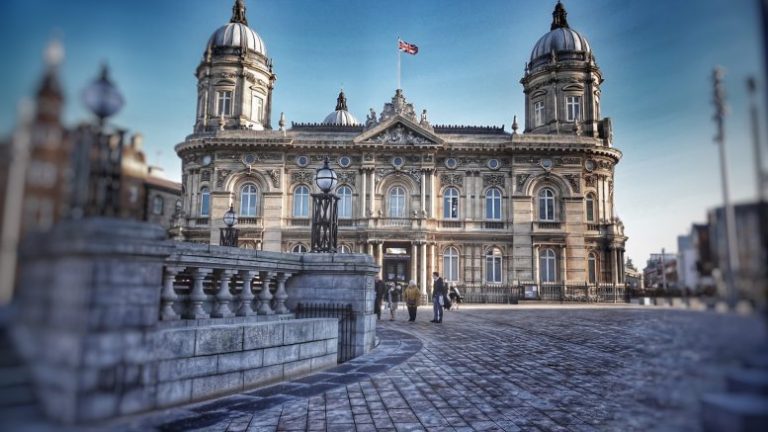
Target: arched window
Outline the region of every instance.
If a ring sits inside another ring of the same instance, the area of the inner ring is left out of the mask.
[[[485,280],[489,283],[502,283],[502,254],[500,249],[496,248],[491,248],[486,254],[486,275]]]
[[[485,208],[486,206],[486,220],[501,220],[501,192],[495,188],[490,188],[486,193]]]
[[[590,193],[590,194],[587,195],[585,203],[586,207],[586,220],[589,222],[594,222],[595,220],[595,211],[594,206],[595,202],[594,195]]]
[[[406,218],[406,210],[405,206],[406,202],[406,192],[404,188],[400,186],[396,186],[390,189],[388,199],[388,216],[391,218]]]
[[[596,254],[593,252],[588,255],[588,282],[594,284],[597,280],[597,261]]]
[[[541,282],[556,282],[556,256],[555,252],[551,249],[544,249],[540,251],[539,263],[540,279]]]
[[[443,260],[443,276],[446,281],[458,281],[459,279],[458,275],[459,261],[459,254],[458,250],[454,247],[449,247],[444,251]]]
[[[156,215],[162,215],[164,212],[164,200],[162,196],[157,195],[153,199],[153,213]]]
[[[549,188],[544,188],[540,190],[538,197],[539,201],[539,220],[548,221],[555,221],[555,194],[553,190]]]
[[[338,202],[338,217],[340,218],[347,219],[352,218],[352,191],[350,187],[346,186],[342,186],[337,189],[337,194],[340,198]]]
[[[339,253],[349,254],[353,252],[352,251],[351,248],[347,245],[342,244],[339,248]]]
[[[258,203],[258,190],[254,184],[246,184],[241,188],[240,197],[240,215],[242,216],[253,217],[257,215]]]
[[[207,187],[203,187],[200,191],[200,204],[199,213],[201,217],[205,217],[209,216],[210,208],[210,192]]]
[[[302,244],[298,244],[294,246],[291,251],[293,253],[304,253],[308,252],[308,250],[306,246]]]
[[[294,191],[293,202],[293,217],[309,217],[309,187],[302,185],[297,187]]]
[[[444,193],[443,208],[444,208],[443,217],[445,219],[458,219],[459,199],[459,191],[455,188],[452,187],[445,189]]]

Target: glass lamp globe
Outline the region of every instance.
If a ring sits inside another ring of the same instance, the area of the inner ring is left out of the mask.
[[[82,94],[82,98],[87,108],[101,120],[105,119],[114,115],[122,109],[124,102],[123,96],[114,85],[109,78],[108,69],[106,65],[102,66],[101,75],[84,89]]]
[[[338,181],[337,179],[337,175],[334,170],[329,167],[328,162],[329,162],[327,156],[324,161],[323,167],[319,168],[316,173],[315,181],[319,189],[324,193],[328,193],[335,188]]]
[[[233,206],[230,206],[230,209],[226,212],[225,213],[223,219],[224,223],[230,228],[235,225],[237,221],[237,217],[235,212],[234,211]]]

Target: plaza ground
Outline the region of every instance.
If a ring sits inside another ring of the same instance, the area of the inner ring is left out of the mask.
[[[765,336],[764,327],[757,318],[728,314],[645,307],[580,305],[574,306],[529,306],[466,306],[446,313],[443,324],[431,324],[432,308],[420,307],[416,323],[408,323],[406,311],[400,309],[394,322],[383,318],[379,323],[380,345],[368,355],[323,372],[277,386],[110,423],[109,429],[128,431],[264,431],[287,430],[366,431],[461,431],[484,430],[515,431],[645,431],[649,430],[700,431],[700,395],[724,389],[724,375],[750,354]]]

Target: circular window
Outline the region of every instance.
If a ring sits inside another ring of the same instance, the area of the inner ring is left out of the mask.
[[[211,164],[212,160],[212,159],[211,155],[204,155],[202,158],[202,165],[206,166]]]
[[[586,170],[588,171],[592,171],[594,170],[596,166],[595,161],[590,159],[590,160],[585,161],[585,163],[584,165]]]
[[[397,156],[392,159],[392,164],[394,167],[399,169],[400,168],[404,165],[405,161],[404,161],[403,157]]]
[[[246,165],[252,165],[257,162],[258,159],[255,154],[251,153],[247,153],[249,154],[245,154],[242,158],[243,163]]]
[[[338,163],[340,167],[346,168],[350,166],[351,164],[351,158],[348,156],[343,156],[339,158]]]
[[[500,163],[498,159],[490,159],[487,163],[488,168],[495,170],[499,169],[500,165]]]
[[[552,160],[548,158],[543,158],[545,159],[541,159],[540,163],[543,168],[548,170],[552,168],[553,164],[553,162]]]
[[[306,167],[309,163],[309,157],[305,155],[301,155],[296,157],[296,164],[301,167]]]
[[[456,159],[454,158],[447,158],[445,161],[445,166],[449,169],[455,169],[458,165],[458,163]]]

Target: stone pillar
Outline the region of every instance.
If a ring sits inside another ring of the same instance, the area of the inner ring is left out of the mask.
[[[374,247],[373,243],[369,241],[367,245],[367,254],[374,258]]]
[[[561,281],[564,285],[567,281],[567,248],[568,247],[564,246],[561,249]]]
[[[383,241],[379,241],[377,244],[377,264],[379,267],[379,277],[382,277],[383,273],[383,257],[384,253],[383,248]]]
[[[241,316],[250,316],[255,314],[253,307],[253,301],[255,297],[252,290],[252,282],[257,272],[249,270],[241,270],[239,274],[243,284],[242,290],[239,297],[240,305],[236,315]]]
[[[421,187],[420,202],[422,215],[426,215],[426,171],[422,169],[421,176]]]
[[[291,273],[281,273],[283,272],[277,274],[277,282],[278,286],[277,290],[275,294],[276,302],[275,313],[280,314],[286,314],[290,313],[290,312],[285,305],[285,301],[287,300],[288,296],[285,289],[285,282],[291,277]]]
[[[270,302],[273,296],[270,291],[269,286],[271,280],[274,275],[274,272],[260,271],[259,276],[262,286],[259,296],[259,302],[258,315],[271,315],[275,312],[271,309]]]
[[[190,307],[186,318],[195,319],[200,319],[209,318],[209,314],[204,310],[203,305],[207,300],[207,296],[203,290],[203,285],[205,277],[212,273],[213,270],[208,268],[196,268],[192,269],[193,285],[190,295]]]
[[[361,188],[359,189],[360,203],[360,218],[367,218],[366,205],[367,181],[366,183],[367,177],[365,170],[361,170]]]
[[[427,273],[427,246],[426,242],[422,242],[420,245],[421,258],[420,259],[420,286],[422,294],[426,294],[426,287],[428,278]]]
[[[439,270],[437,270],[436,255],[436,243],[432,243],[428,246],[430,246],[430,266],[431,272],[435,272]],[[426,290],[426,286],[422,289]],[[425,291],[422,293],[426,293]]]
[[[618,249],[614,247],[614,248],[610,249],[612,250],[611,256],[612,258],[613,268],[613,283],[614,285],[618,285],[619,281],[619,258]]]
[[[436,191],[435,180],[436,173],[433,169],[429,174],[430,188],[430,206],[429,210],[431,219],[436,217],[436,195],[437,195]]]
[[[534,283],[538,284],[540,283],[539,264],[539,246],[534,244],[533,249],[533,275]]]
[[[172,320],[179,319],[180,315],[176,313],[173,307],[174,304],[178,298],[177,294],[175,292],[174,284],[176,275],[185,269],[182,267],[167,266],[164,270],[163,287],[161,294],[161,307],[160,320]]]
[[[418,251],[416,242],[412,241],[411,244],[411,266],[410,279],[418,282]]]
[[[375,174],[375,170],[370,170],[370,196],[369,198],[370,202],[369,207],[370,205],[370,213],[373,217],[376,213],[376,209],[375,206],[376,202],[375,195],[375,183],[376,183],[375,179],[376,175]]]
[[[230,305],[233,297],[230,291],[230,280],[234,272],[233,270],[222,270],[219,275],[219,286],[216,298],[217,302],[214,310],[211,316],[215,318],[230,317],[235,315],[231,310]]]

